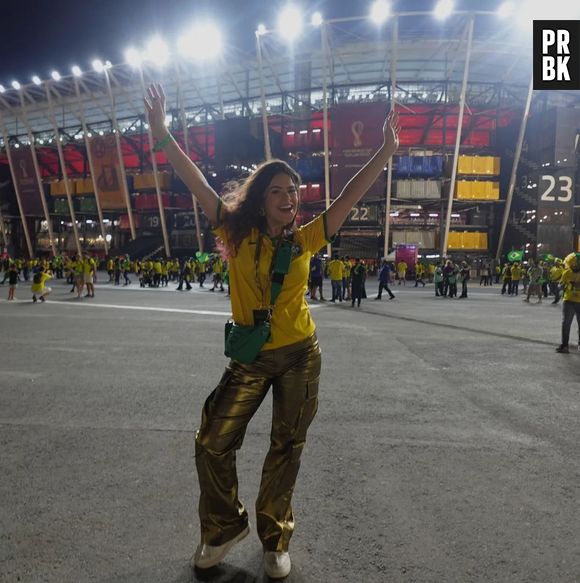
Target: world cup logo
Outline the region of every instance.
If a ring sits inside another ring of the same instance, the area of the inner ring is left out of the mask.
[[[362,137],[364,129],[364,125],[362,121],[356,121],[352,123],[351,130],[354,138],[353,141],[353,147],[360,147],[363,145],[362,141]]]

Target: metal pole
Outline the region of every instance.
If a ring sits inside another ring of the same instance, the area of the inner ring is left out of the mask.
[[[446,217],[445,229],[441,255],[444,257],[447,253],[449,232],[451,219],[452,207],[455,187],[457,174],[457,168],[462,128],[466,97],[466,92],[472,48],[474,21],[474,16],[472,13],[469,18],[468,27],[467,52],[466,55],[460,100],[460,105],[456,138],[449,195]]]
[[[49,113],[55,134],[58,155],[64,182],[66,195],[70,213],[77,251],[78,256],[82,256],[82,252],[72,197],[66,164],[59,131],[55,115],[50,88],[50,82],[46,81],[45,84],[45,92],[47,97],[49,108]]]
[[[496,260],[500,260],[503,247],[504,239],[509,217],[513,195],[522,148],[533,95],[533,74],[531,75],[528,92],[516,147],[507,195],[497,249],[496,256]]]
[[[397,63],[398,39],[398,19],[396,16],[393,21],[392,44],[392,49],[390,66],[391,88],[391,98],[390,111],[393,112],[395,108],[395,99]],[[390,224],[391,197],[392,195],[392,156],[388,163],[387,178],[386,205],[385,208],[385,224],[384,245],[383,256],[386,260],[389,248]]]
[[[261,94],[262,124],[263,124],[264,144],[266,161],[272,158],[269,134],[268,119],[267,114],[265,92],[265,87],[263,75],[262,50],[261,51],[260,34],[256,33],[256,37],[257,57],[259,69],[260,86]]]
[[[103,72],[104,72],[108,94],[111,105],[111,117],[117,150],[123,191],[125,198],[132,241],[136,239],[136,233],[131,206],[130,195],[128,189],[127,180],[123,156],[120,138],[120,133],[117,121],[115,106],[110,79],[107,66],[106,64]]]
[[[323,65],[322,83],[323,93],[323,133],[324,155],[325,196],[325,207],[327,211],[330,204],[330,171],[329,148],[328,117],[327,88],[327,64],[328,54],[327,31],[327,24],[323,23],[321,27],[321,37]],[[331,257],[332,253],[331,244],[327,243],[327,256]]]
[[[152,166],[157,198],[164,243],[166,258],[171,257],[170,247],[167,229],[166,225],[165,214],[160,186],[156,157],[154,149],[154,142],[151,128],[148,124],[148,139]],[[143,98],[146,98],[146,93],[143,69],[139,67],[139,72]]]
[[[180,70],[178,62],[175,63],[176,74],[178,97],[180,108],[180,114],[182,129],[184,138],[185,152],[190,159],[190,152],[189,135],[185,111]],[[199,212],[197,201],[195,194],[191,192],[196,230],[196,236],[200,253],[203,253],[203,239],[201,235]]]
[[[26,127],[31,150],[31,153],[37,184],[45,218],[47,222],[49,236],[49,240],[53,255],[53,257],[57,255],[54,239],[53,231],[47,203],[44,194],[44,189],[40,169],[38,162],[35,146],[35,142],[27,114],[23,93],[21,91],[20,96],[22,116]]]
[[[97,209],[104,245],[105,254],[108,255],[108,246],[106,238],[106,233],[98,189],[98,183],[94,167],[89,137],[88,136],[88,130],[84,113],[84,109],[80,94],[78,79],[74,76],[74,82],[76,95],[79,109],[79,113],[84,139],[93,187],[95,195]]]
[[[8,136],[4,123],[2,115],[0,113],[0,130],[2,134],[5,146],[15,192],[20,215],[22,221],[24,234],[30,259],[34,257],[32,245],[29,232],[20,197],[20,191],[12,159],[11,148],[9,143]],[[2,229],[4,232],[4,224],[2,219]],[[5,239],[7,241],[6,236]]]

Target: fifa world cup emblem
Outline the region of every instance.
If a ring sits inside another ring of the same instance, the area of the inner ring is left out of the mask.
[[[363,122],[359,121],[354,121],[351,127],[351,130],[354,138],[353,143],[353,147],[360,147],[364,144],[362,142],[362,138],[364,127]]]

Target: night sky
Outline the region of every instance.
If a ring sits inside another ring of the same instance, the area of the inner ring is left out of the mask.
[[[184,26],[198,18],[205,17],[217,22],[227,44],[251,51],[254,45],[254,32],[260,21],[270,28],[275,26],[279,8],[287,3],[280,0],[153,0],[9,0],[2,2],[0,28],[0,83],[7,87],[14,78],[27,84],[34,73],[44,79],[48,78],[51,70],[58,69],[63,74],[69,74],[71,65],[77,64],[86,71],[94,58],[108,59],[115,63],[122,63],[124,50],[131,45],[142,46],[156,31],[169,41],[176,37]],[[308,15],[319,9],[326,18],[364,15],[371,5],[371,0],[303,0],[302,6],[307,7]],[[436,0],[399,0],[391,4],[397,9],[431,9]],[[488,3],[490,8],[496,7],[500,0],[461,0],[456,3],[463,8],[479,7]]]

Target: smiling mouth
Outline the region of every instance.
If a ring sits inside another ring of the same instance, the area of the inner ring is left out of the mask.
[[[291,205],[287,205],[279,207],[279,210],[283,212],[288,212],[293,211],[294,207]]]

